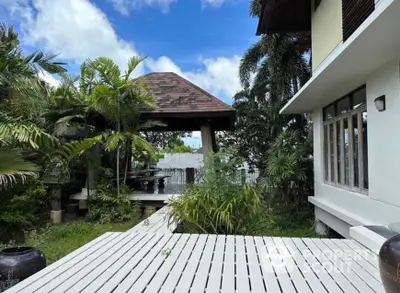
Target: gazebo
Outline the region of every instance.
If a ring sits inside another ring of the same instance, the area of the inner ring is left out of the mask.
[[[145,82],[149,90],[156,99],[157,108],[153,110],[142,110],[141,115],[144,120],[156,120],[161,121],[167,126],[150,129],[157,131],[201,131],[203,150],[204,157],[217,150],[215,136],[215,131],[233,130],[235,118],[235,110],[214,96],[175,73],[169,72],[153,73],[145,75]]]

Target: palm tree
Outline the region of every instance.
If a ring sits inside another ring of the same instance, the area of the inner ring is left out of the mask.
[[[47,55],[39,50],[24,57],[17,35],[12,26],[7,27],[5,24],[0,24],[0,94],[1,110],[13,114],[31,116],[41,111],[47,101],[44,97],[48,94],[48,86],[39,77],[39,73],[46,72],[53,74],[65,72],[64,63],[54,61],[55,55]],[[19,110],[22,108],[30,108],[29,114]]]
[[[0,24],[0,187],[4,188],[10,183],[15,183],[17,178],[24,180],[26,176],[36,176],[39,167],[33,163],[25,161],[21,151],[33,150],[38,152],[40,148],[54,147],[58,144],[58,140],[45,132],[42,128],[38,127],[31,119],[36,111],[38,104],[41,108],[47,101],[44,99],[47,89],[46,84],[40,80],[38,75],[40,71],[46,71],[52,73],[64,72],[63,63],[53,62],[55,55],[46,55],[39,51],[33,53],[27,56],[24,56],[20,47],[18,36],[11,26],[7,28],[5,24]],[[24,113],[23,117],[19,117],[18,113]]]
[[[105,150],[111,152],[116,151],[116,166],[117,188],[119,193],[120,187],[120,156],[121,148],[125,146],[125,179],[132,149],[144,151],[150,154],[154,153],[153,147],[138,133],[141,129],[150,127],[158,123],[149,121],[145,123],[140,122],[140,110],[145,108],[150,109],[155,107],[154,97],[148,91],[142,78],[135,79],[131,78],[132,73],[144,59],[133,56],[128,63],[127,69],[123,74],[117,65],[109,58],[101,57],[93,61],[89,60],[82,65],[79,89],[70,86],[58,89],[58,93],[68,100],[69,109],[64,109],[65,116],[57,121],[59,125],[68,122],[84,122],[92,134],[90,138],[66,144],[63,148],[62,156],[68,160],[73,157],[79,155],[98,144],[102,144]],[[97,126],[99,120],[103,121],[103,127]]]
[[[254,44],[247,50],[241,61],[239,72],[241,82],[244,87],[249,87],[252,76],[255,75],[254,84],[256,86],[269,78],[269,83],[273,86],[272,90],[278,95],[284,98],[292,96],[310,77],[310,71],[309,56],[311,41],[309,33],[281,33],[280,34],[264,35]]]

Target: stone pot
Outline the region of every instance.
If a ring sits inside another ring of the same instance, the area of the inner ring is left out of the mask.
[[[382,280],[386,293],[400,293],[400,235],[396,235],[388,239],[382,246],[379,253],[379,268]]]
[[[37,272],[46,267],[46,262],[45,255],[41,251],[36,249],[32,247],[11,247],[0,251],[0,280],[18,280],[20,281],[32,275]]]

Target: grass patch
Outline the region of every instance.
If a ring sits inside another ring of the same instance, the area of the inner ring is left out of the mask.
[[[321,237],[316,234],[314,227],[313,221],[305,221],[296,225],[292,227],[282,226],[275,221],[273,217],[266,217],[265,219],[261,219],[256,223],[255,223],[249,227],[247,235],[256,236],[286,237]]]
[[[42,230],[35,235],[31,235],[29,239],[24,243],[19,245],[32,246],[40,250],[45,254],[48,264],[52,263],[82,246],[103,234],[107,232],[123,232],[136,225],[138,221],[129,222],[117,224],[100,224],[81,221],[83,222],[76,222],[68,224],[54,225]]]

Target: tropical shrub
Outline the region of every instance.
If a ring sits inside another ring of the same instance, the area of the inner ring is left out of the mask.
[[[32,228],[40,222],[45,220],[49,213],[50,209],[50,199],[47,195],[47,192],[42,182],[35,179],[30,179],[24,184],[17,184],[7,189],[2,191],[1,198],[0,221],[0,241],[7,241],[13,238],[24,229]]]
[[[172,210],[170,216],[170,221],[185,226],[185,231],[205,233],[228,234],[244,234],[247,228],[247,224],[253,218],[258,216],[261,210],[261,198],[256,189],[249,185],[244,185],[238,184],[235,177],[232,175],[236,173],[235,164],[230,161],[226,161],[219,155],[212,157],[212,164],[207,164],[205,172],[205,181],[203,184],[190,186],[186,192],[171,203]]]
[[[108,183],[101,183],[96,186],[95,194],[91,195],[89,199],[89,203],[90,207],[89,212],[89,220],[103,224],[112,223],[120,223],[133,220],[139,217],[139,212],[137,206],[131,202],[128,196],[130,190],[124,185],[121,186],[120,194],[112,184]]]
[[[276,209],[280,213],[284,211],[292,212],[300,210],[307,206],[307,197],[313,195],[313,170],[312,147],[311,143],[305,135],[298,131],[287,130],[281,133],[274,142],[268,155],[267,164],[268,173],[266,191],[267,195],[269,196],[268,201],[272,208]]]

